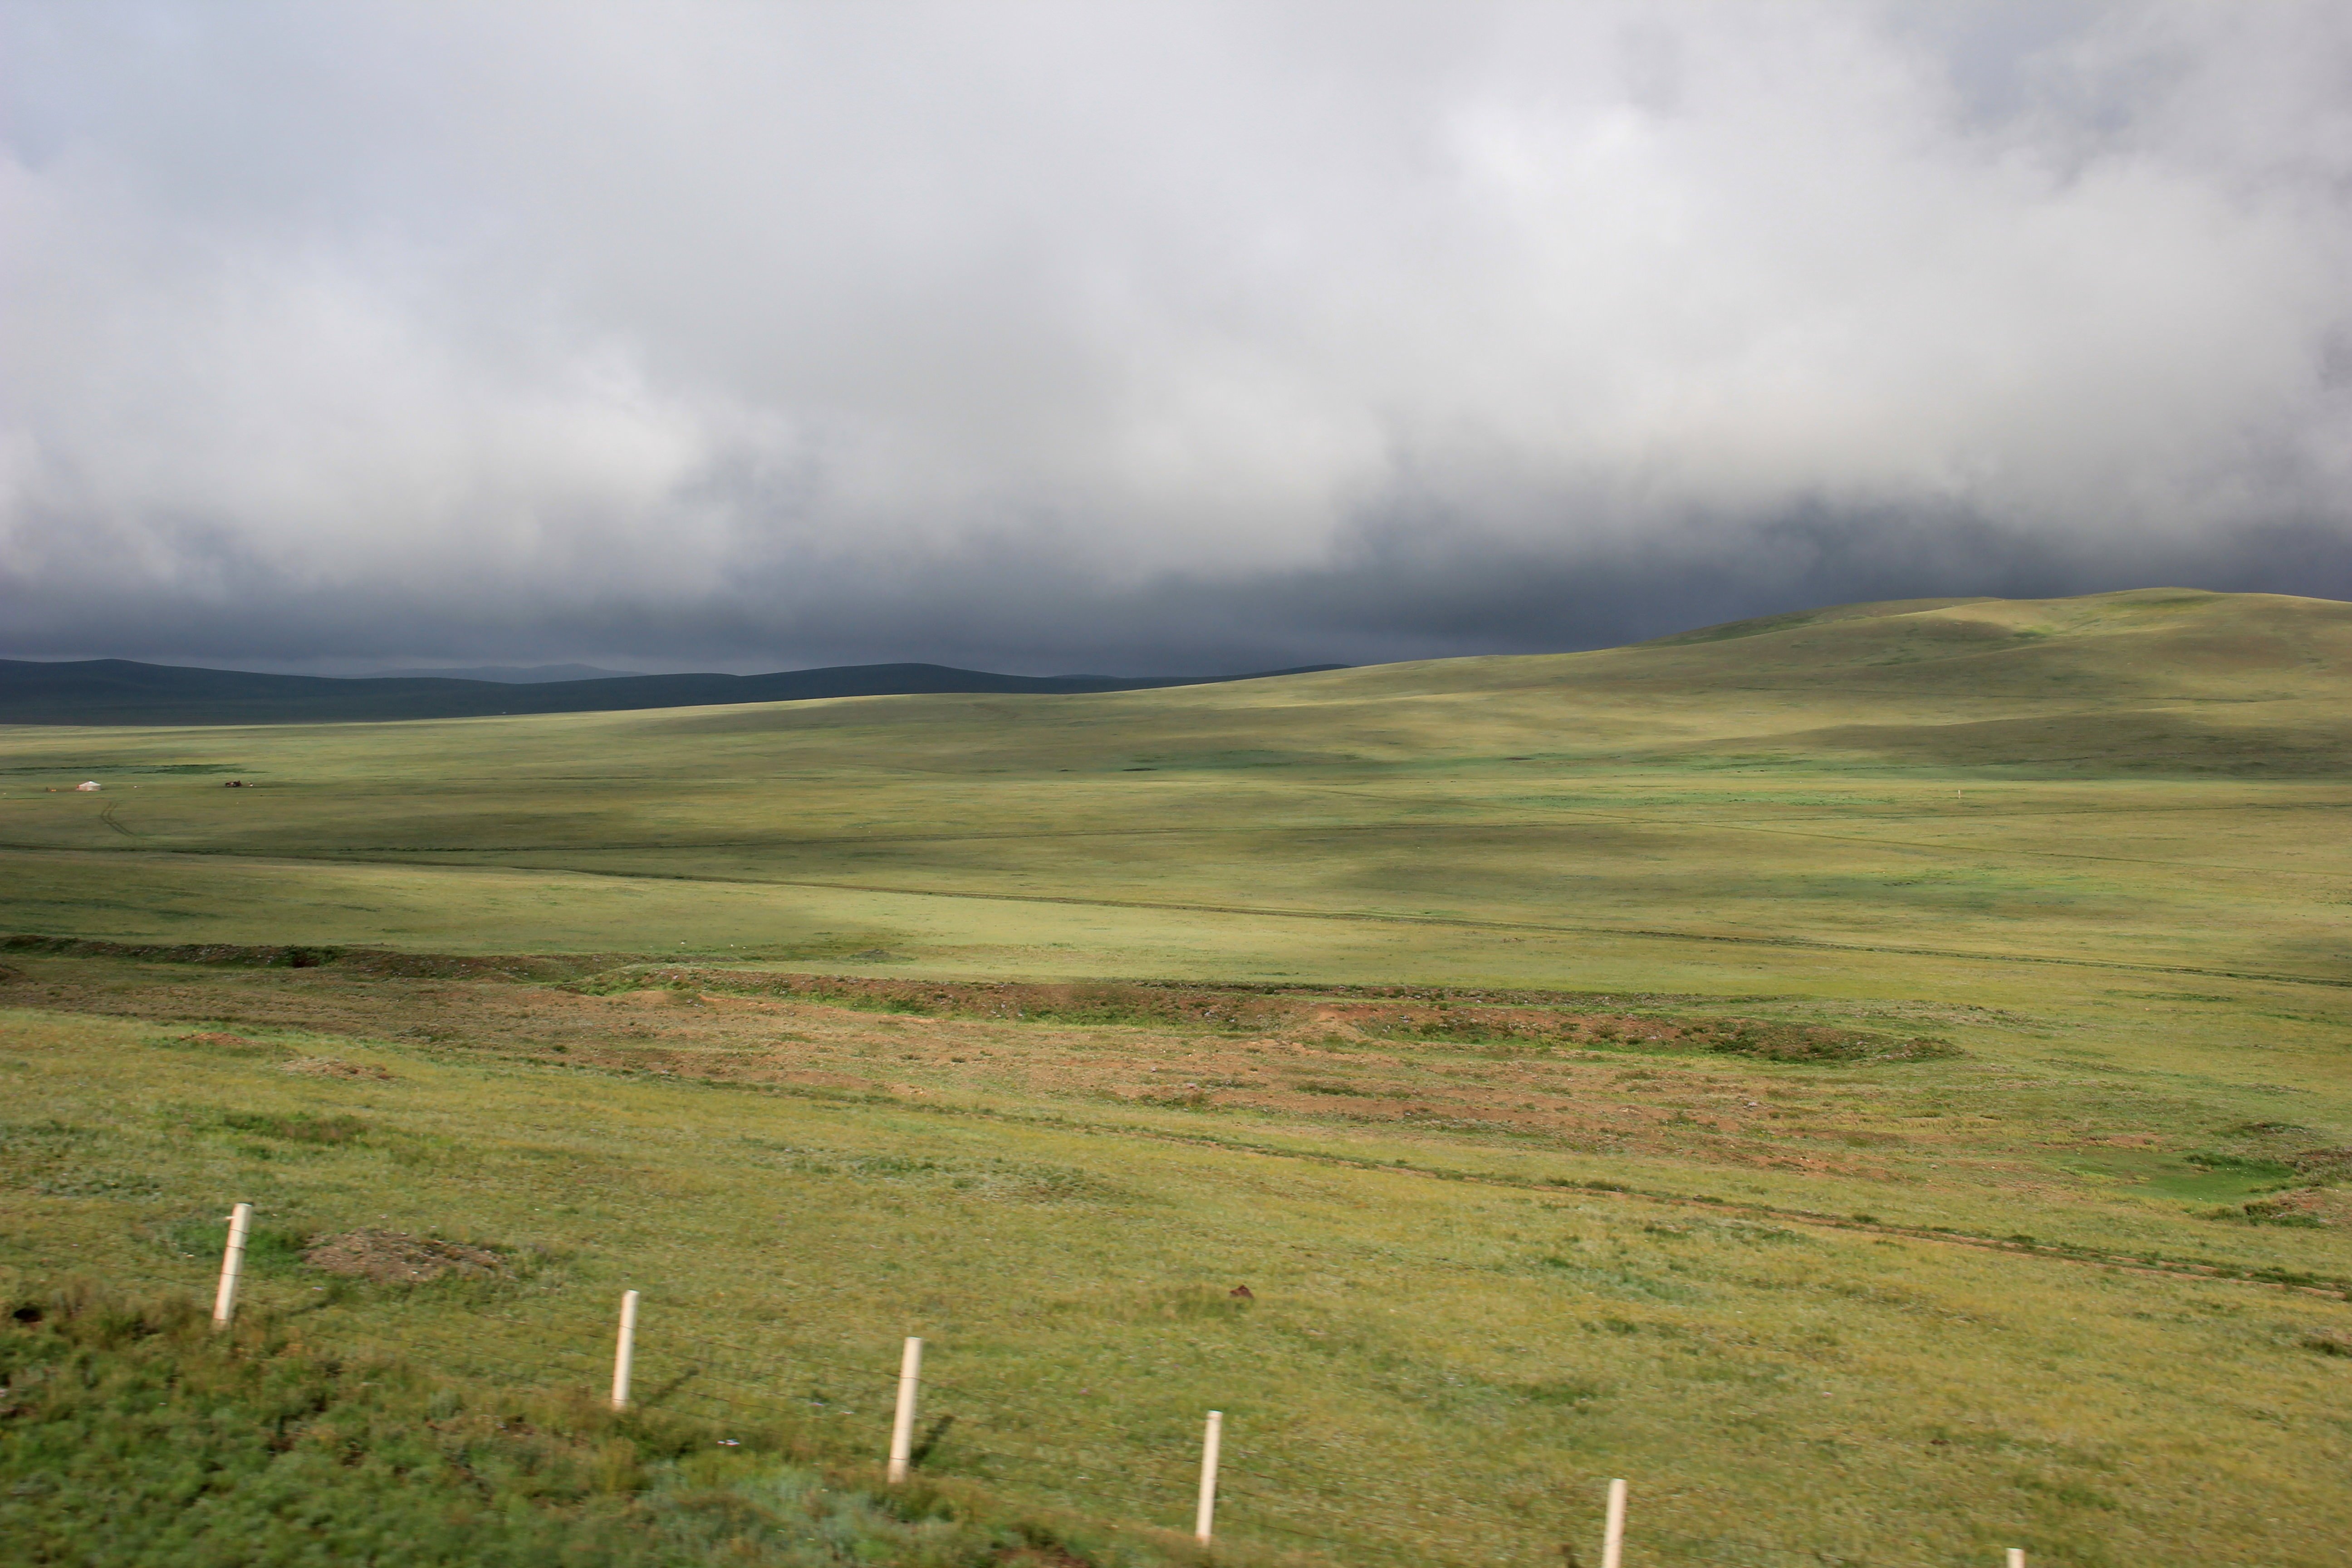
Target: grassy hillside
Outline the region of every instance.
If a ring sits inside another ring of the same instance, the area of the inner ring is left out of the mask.
[[[248,1298],[309,1346],[381,1361],[425,1391],[359,1411],[296,1406],[277,1451],[212,1484],[224,1508],[274,1520],[322,1444],[408,1445],[416,1527],[496,1499],[434,1473],[432,1453],[497,1436],[474,1412],[557,1436],[545,1488],[505,1510],[551,1540],[603,1500],[660,1513],[695,1489],[676,1467],[747,1458],[874,1478],[898,1334],[929,1340],[926,1477],[1036,1521],[1096,1563],[1177,1553],[1202,1411],[1228,1413],[1225,1561],[1542,1564],[1592,1549],[1604,1479],[1636,1481],[1635,1563],[1984,1563],[2013,1542],[2046,1563],[2116,1564],[2174,1555],[2320,1568],[2352,1526],[2342,1474],[2352,1320],[2340,1180],[2347,1126],[2268,1088],[2176,1075],[2039,1070],[1979,1020],[1964,1058],[1805,1064],[1693,1048],[1678,1026],[1724,1012],[1687,999],[1615,997],[1549,1039],[1420,1027],[1433,1002],[1332,997],[1286,1022],[1246,1014],[1246,995],[1189,994],[1178,1017],[1131,993],[779,994],[756,971],[618,970],[568,988],[318,967],[257,969],[16,952],[0,1054],[12,1086],[0,1155],[1,1289],[77,1273],[147,1290],[203,1290],[228,1197],[255,1201],[264,1226]],[[582,1406],[607,1377],[613,1303],[625,1287],[644,1291],[638,1386],[669,1435],[618,1450],[619,1480],[593,1484],[604,1433],[530,1411]],[[301,1261],[320,1238],[390,1236],[456,1240],[501,1261],[496,1276],[421,1285],[346,1279]],[[341,1518],[373,1469],[329,1480],[311,1508]],[[132,1448],[116,1468],[140,1477],[175,1456]],[[52,1479],[44,1521],[85,1495]],[[443,1383],[458,1390],[429,1422],[412,1414]]]
[[[876,951],[990,973],[1182,973],[1745,988],[1832,952],[1864,973],[1881,953],[2079,961],[2352,981],[2341,888],[2352,878],[2352,837],[2342,833],[2352,605],[2238,596],[2140,594],[2044,605],[1979,604],[1811,622],[1603,653],[1411,665],[1151,693],[1055,698],[946,697],[371,726],[5,731],[0,918],[21,929],[143,939],[382,941],[441,950],[645,950],[824,958]],[[110,785],[95,796],[61,793],[89,776]]]
[[[16,1563],[102,1563],[117,1568],[278,1568],[313,1563],[405,1563],[481,1568],[560,1563],[637,1568],[727,1563],[786,1568],[884,1561],[926,1568],[1049,1568],[1070,1561],[1053,1525],[1040,1519],[992,1520],[968,1498],[928,1485],[891,1491],[835,1479],[781,1451],[773,1434],[719,1445],[707,1424],[641,1409],[615,1413],[578,1390],[548,1392],[469,1383],[394,1359],[343,1354],[306,1342],[300,1314],[247,1310],[228,1334],[214,1333],[202,1310],[184,1294],[144,1301],[78,1284],[48,1294],[16,1292],[0,1335],[0,1381],[13,1396],[0,1457],[0,1533]],[[1113,1554],[1139,1564],[1168,1558],[1113,1542]]]
[[[2159,591],[2081,600],[1861,605],[1582,655],[1420,664],[1141,694],[921,698],[395,725],[0,731],[0,927],[68,937],[0,951],[0,1287],[37,1294],[75,1271],[143,1291],[203,1289],[215,1215],[248,1197],[282,1242],[254,1298],[320,1346],[378,1351],[496,1401],[593,1388],[619,1289],[647,1291],[646,1386],[706,1445],[756,1429],[762,1462],[870,1475],[897,1336],[932,1338],[946,1427],[925,1473],[1007,1517],[1063,1521],[1080,1557],[1177,1552],[1201,1411],[1230,1414],[1236,1562],[1589,1563],[1603,1480],[1635,1479],[1635,1563],[1986,1563],[2014,1543],[2042,1563],[2336,1563],[2352,1523],[2340,1478],[2352,1457],[2352,1131],[2351,605]],[[348,1283],[299,1261],[303,1243],[369,1229],[477,1242],[508,1261],[490,1283]],[[659,1513],[663,1458],[616,1496]]]

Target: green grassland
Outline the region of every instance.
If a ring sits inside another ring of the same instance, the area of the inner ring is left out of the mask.
[[[478,1403],[593,1388],[618,1290],[646,1290],[648,1399],[684,1425],[565,1507],[649,1561],[696,1561],[676,1500],[730,1421],[772,1491],[871,1470],[897,1335],[930,1338],[949,1426],[924,1467],[975,1518],[1025,1518],[1086,1560],[1178,1561],[1201,1411],[1226,1409],[1236,1475],[1219,1554],[1240,1563],[1589,1563],[1603,1481],[1634,1480],[1633,1563],[1976,1563],[2015,1543],[2053,1563],[2340,1563],[2352,1521],[2352,605],[2156,590],[2080,600],[1857,605],[1586,655],[1447,661],[1139,694],[894,699],[377,725],[0,731],[0,928],[60,939],[0,952],[0,1284],[30,1299],[73,1274],[150,1294],[205,1287],[207,1217],[245,1197],[287,1238],[378,1228],[481,1241],[516,1262],[497,1286],[351,1285],[284,1256],[252,1280],[255,1309],[311,1344],[383,1354]],[[1013,1551],[979,1524],[957,1551]]]

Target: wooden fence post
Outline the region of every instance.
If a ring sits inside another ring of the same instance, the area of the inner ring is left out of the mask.
[[[230,1217],[213,1317],[215,1329],[226,1328],[233,1319],[243,1259],[249,1232],[253,1206],[247,1203],[237,1203]]]
[[[638,1291],[632,1289],[625,1292],[622,1300],[616,1346],[611,1403],[615,1411],[625,1410],[629,1406],[631,1376],[633,1369],[634,1341],[640,1295]]]
[[[1205,1544],[1212,1540],[1221,1448],[1222,1412],[1213,1410],[1207,1413],[1195,1526],[1196,1540]]]
[[[1627,1500],[1627,1482],[1622,1479],[1612,1479],[1609,1485],[1601,1562],[1601,1568],[1621,1568]]]
[[[909,1337],[905,1340],[887,1472],[887,1480],[894,1485],[907,1480],[910,1465],[923,1343],[919,1337]]]

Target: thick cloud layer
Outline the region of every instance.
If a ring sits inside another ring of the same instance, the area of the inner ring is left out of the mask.
[[[545,659],[730,668],[919,657],[1021,669],[1169,669],[1583,646],[1815,601],[1969,592],[2063,592],[2172,580],[2352,596],[2352,18],[2342,5],[106,5],[0,7],[12,79],[0,130],[0,651],[256,661]]]

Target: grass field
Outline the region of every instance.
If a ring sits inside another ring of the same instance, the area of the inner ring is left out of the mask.
[[[2352,606],[2155,591],[2077,601],[1864,606],[1585,656],[1454,661],[1140,694],[840,702],[371,726],[0,731],[0,927],[60,939],[0,952],[6,1139],[0,1184],[0,1284],[23,1294],[78,1273],[147,1292],[204,1286],[206,1217],[246,1197],[287,1237],[378,1228],[493,1243],[515,1277],[469,1289],[326,1282],[289,1250],[252,1290],[319,1344],[379,1348],[484,1389],[593,1386],[618,1289],[646,1291],[646,1384],[710,1422],[698,1389],[752,1387],[758,1453],[853,1475],[879,1447],[896,1337],[925,1333],[950,1415],[925,1473],[1097,1543],[1082,1555],[1175,1554],[1201,1411],[1224,1408],[1236,1476],[1222,1551],[1244,1562],[1589,1563],[1605,1479],[1634,1479],[1633,1563],[1991,1563],[2011,1543],[2046,1562],[2339,1564],[2352,1531]]]

